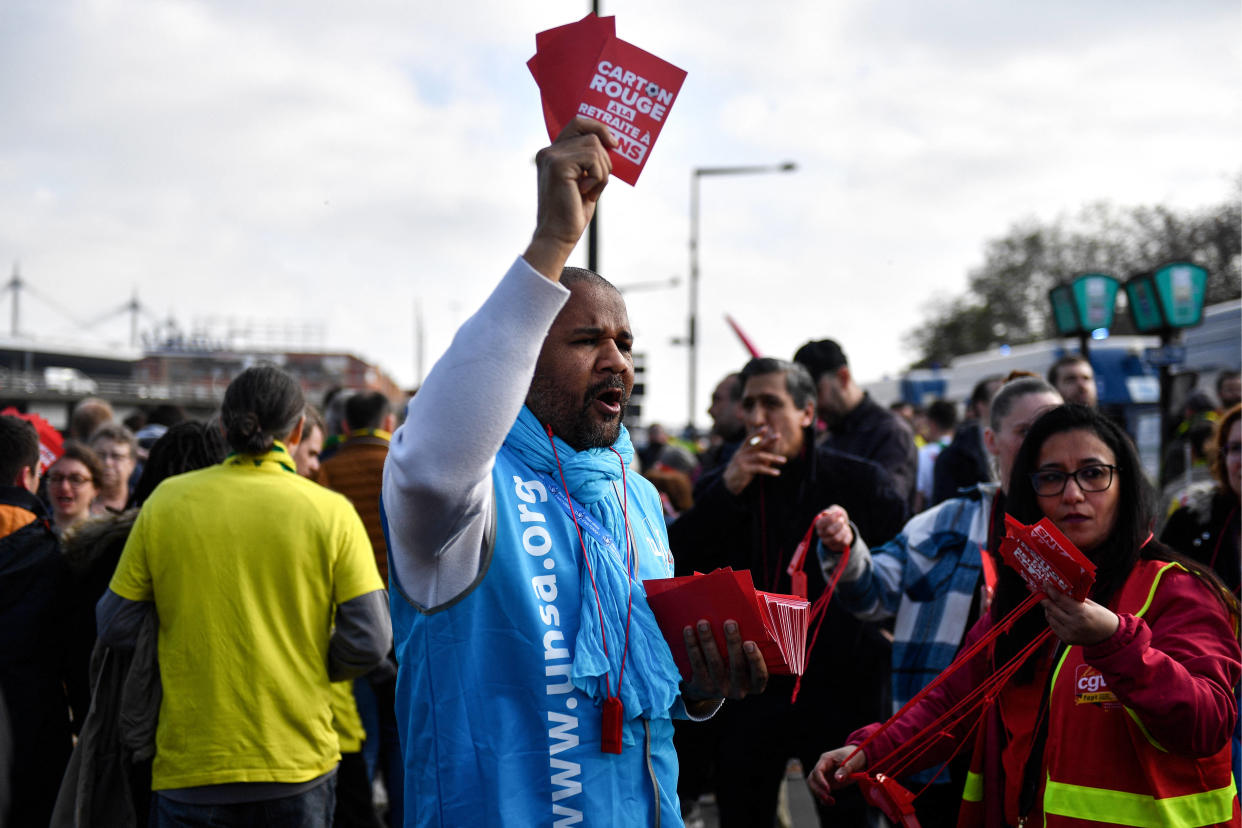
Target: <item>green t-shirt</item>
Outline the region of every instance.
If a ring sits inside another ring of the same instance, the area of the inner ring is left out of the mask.
[[[132,601],[154,601],[159,620],[158,651],[163,692],[158,724],[152,788],[158,790],[239,782],[301,783],[330,771],[340,759],[330,702],[327,656],[334,606],[383,588],[364,526],[347,499],[295,474],[287,453],[279,446],[263,456],[234,455],[216,466],[170,478],[159,486],[140,511],[110,585],[115,593]]]

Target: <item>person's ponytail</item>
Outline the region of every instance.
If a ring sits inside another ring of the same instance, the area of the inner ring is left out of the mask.
[[[271,450],[276,440],[285,440],[297,425],[305,409],[305,401],[298,383],[288,374],[274,365],[266,364],[246,369],[231,382],[226,391],[221,410],[221,418],[230,448],[239,454],[261,454]]]

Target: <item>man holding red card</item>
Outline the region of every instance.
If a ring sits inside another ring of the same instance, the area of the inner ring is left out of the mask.
[[[397,712],[405,763],[407,825],[681,825],[671,718],[710,716],[724,699],[762,691],[768,674],[757,646],[741,640],[736,624],[725,624],[726,657],[721,657],[710,624],[684,630],[693,678],[683,683],[642,591],[641,581],[673,574],[658,494],[644,479],[626,472],[634,450],[621,420],[633,382],[632,337],[622,296],[596,273],[565,267],[613,170],[609,151],[618,145],[608,128],[597,122],[577,117],[537,157],[539,188],[537,226],[530,244],[479,311],[465,323],[410,405],[407,420],[392,438],[382,493],[390,555],[391,602],[398,662]]]
[[[607,148],[613,165],[611,175],[633,186],[638,179],[685,79],[686,72],[615,36],[615,18],[589,14],[581,20],[539,33],[536,37],[537,54],[526,63],[540,90],[544,117],[550,138],[555,138],[575,115],[590,118],[607,124],[614,140]]]

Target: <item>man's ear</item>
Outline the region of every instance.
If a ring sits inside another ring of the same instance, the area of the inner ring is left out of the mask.
[[[800,427],[805,429],[814,424],[816,416],[816,402],[812,399],[802,410],[799,422]]]
[[[852,381],[852,374],[848,365],[842,365],[835,372],[839,383],[842,388],[848,388]]]
[[[39,477],[36,467],[27,466],[23,466],[19,471],[11,485],[23,488],[32,493],[37,493]]]
[[[391,433],[395,430],[396,424],[396,415],[390,412],[390,413],[386,415],[381,426],[381,430]]]

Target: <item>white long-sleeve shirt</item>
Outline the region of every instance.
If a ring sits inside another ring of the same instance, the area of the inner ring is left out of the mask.
[[[383,501],[388,524],[390,561],[407,596],[426,610],[446,604],[469,590],[490,556],[489,530],[493,523],[494,495],[490,477],[495,457],[524,403],[542,345],[550,327],[570,295],[566,288],[545,278],[519,257],[478,311],[460,327],[451,344],[410,403],[405,423],[394,433],[384,470]]]

